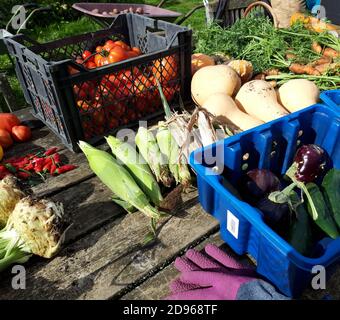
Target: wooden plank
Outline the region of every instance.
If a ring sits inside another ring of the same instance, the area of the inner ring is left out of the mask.
[[[186,248],[190,246],[206,235],[215,232],[218,227],[218,222],[208,214],[204,213],[197,200],[196,192],[185,195],[184,207],[172,217],[163,219],[157,243],[147,247],[142,247],[141,242],[149,230],[148,226],[149,220],[143,215],[139,213],[120,216],[112,222],[67,247],[55,258],[48,262],[38,262],[27,269],[27,277],[26,290],[13,290],[10,285],[10,278],[3,279],[0,284],[0,295],[2,299],[109,299],[118,297],[132,286],[154,273]],[[88,215],[107,214],[113,214],[113,205],[105,202],[102,206],[92,207],[92,199],[87,199],[89,206],[78,205],[77,201],[84,201],[76,199],[73,203],[79,208],[75,210],[87,211]]]
[[[162,299],[170,294],[169,286],[172,281],[179,276],[179,272],[177,270],[174,266],[174,263],[172,263],[163,269],[154,276],[148,279],[139,286],[134,289],[120,298],[123,300],[158,300]],[[204,241],[194,248],[201,251],[205,244],[210,243],[214,243],[219,246],[223,244],[223,242],[219,236],[219,232],[217,232]]]
[[[93,178],[59,193],[51,198],[55,201],[61,201],[64,205],[64,209],[73,225],[67,230],[65,242],[67,244],[83,236],[93,230],[98,228],[104,224],[118,216],[123,214],[125,211],[111,200],[112,196],[112,192],[96,178]]]
[[[139,286],[134,289],[120,298],[123,300],[158,300],[162,299],[170,294],[169,286],[172,281],[179,276],[179,273],[175,267],[173,262],[155,275],[154,277],[148,279]],[[226,245],[220,237],[220,233],[218,232],[209,237],[194,248],[199,251],[203,250],[206,244],[212,243],[220,247],[229,254],[234,257],[239,261],[248,265],[252,265],[251,260],[245,255],[241,257],[236,255],[228,245]]]

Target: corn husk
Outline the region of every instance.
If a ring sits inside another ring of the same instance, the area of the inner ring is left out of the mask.
[[[85,142],[80,141],[79,146],[87,158],[91,169],[97,176],[117,197],[133,206],[149,217],[158,219],[161,213],[149,203],[149,200],[127,170],[116,161],[109,153],[95,148]]]
[[[56,203],[49,200],[36,200],[29,197],[27,197],[20,200],[16,205],[9,219],[5,229],[9,232],[14,232],[19,236],[17,246],[21,247],[21,250],[46,258],[51,258],[58,252],[64,240],[65,232],[67,225],[64,219],[64,214],[63,205],[60,203]]]
[[[8,176],[0,181],[0,226],[1,228],[5,226],[9,217],[19,200],[24,197],[24,193],[18,188],[16,179],[12,176]]]
[[[157,182],[154,178],[152,173],[148,165],[145,161],[130,144],[122,142],[122,141],[112,136],[108,136],[106,140],[111,149],[111,150],[115,157],[125,165],[131,175],[144,192],[150,199],[155,205],[159,206],[163,199],[160,188]]]
[[[179,157],[179,152],[177,144],[172,137],[171,133],[170,132],[164,125],[164,123],[160,122],[159,124],[159,128],[156,135],[156,138],[159,148],[165,159],[168,164],[170,172],[171,172],[177,183],[179,183],[178,161]]]
[[[180,149],[168,128],[166,127],[164,122],[160,122],[159,125],[160,126],[157,133],[156,138],[161,151],[165,156],[169,164],[169,168],[175,179],[177,183],[183,184],[186,187],[191,184],[191,177],[190,172],[187,166],[186,161],[182,154],[180,154]]]
[[[157,181],[163,183],[166,187],[170,187],[173,180],[167,164],[166,165],[166,160],[162,154],[160,150],[156,140],[153,134],[144,127],[140,127],[136,135],[135,140],[136,144],[138,147],[139,151],[149,165],[152,171],[155,175]]]

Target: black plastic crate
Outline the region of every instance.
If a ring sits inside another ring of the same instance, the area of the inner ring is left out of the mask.
[[[23,35],[14,36],[5,40],[10,54],[15,58],[17,75],[23,89],[27,101],[33,108],[33,114],[47,125],[63,142],[70,150],[79,151],[77,143],[81,139],[93,144],[102,139],[104,135],[111,133],[124,126],[132,126],[140,120],[147,119],[161,114],[163,110],[154,75],[160,80],[165,94],[169,101],[174,104],[181,97],[186,104],[191,101],[190,87],[191,75],[191,46],[192,32],[187,28],[133,14],[124,14],[118,16],[109,29],[63,39],[41,45]],[[86,49],[94,52],[96,47],[109,39],[124,41],[132,47],[139,47],[144,55],[138,57],[93,69],[87,69],[74,61]]]

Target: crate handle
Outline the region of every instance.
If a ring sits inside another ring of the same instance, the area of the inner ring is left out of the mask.
[[[166,35],[166,33],[164,29],[161,29],[157,27],[153,28],[149,26],[147,26],[146,29],[146,31],[156,35],[158,36],[165,37]]]
[[[318,259],[316,260],[321,260],[317,263],[323,265],[329,265],[340,257],[340,238],[336,238],[338,239],[327,241],[323,246],[322,242],[320,243],[319,243],[325,250],[324,254]]]

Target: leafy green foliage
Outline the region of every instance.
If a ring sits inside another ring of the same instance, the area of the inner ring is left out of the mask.
[[[324,33],[319,34],[308,30],[301,24],[296,24],[288,29],[275,29],[269,18],[262,16],[253,16],[238,20],[234,25],[227,29],[225,29],[216,24],[200,29],[195,32],[196,47],[195,51],[208,54],[213,54],[219,52],[229,55],[236,59],[243,59],[251,61],[253,64],[255,72],[261,72],[273,68],[285,69],[289,66],[289,62],[285,59],[287,52],[296,56],[293,62],[307,63],[318,58],[320,56],[311,50],[312,43],[315,41],[326,46],[339,49],[340,43],[334,36]]]

